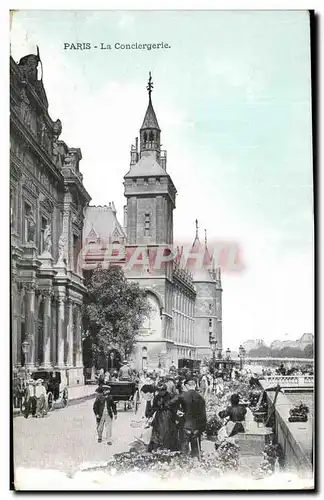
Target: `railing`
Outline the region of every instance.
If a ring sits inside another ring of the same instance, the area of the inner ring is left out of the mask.
[[[277,375],[273,376],[265,376],[264,379],[267,382],[276,385],[278,384],[282,386],[306,386],[313,387],[314,383],[314,376],[308,375],[285,376],[283,375]]]

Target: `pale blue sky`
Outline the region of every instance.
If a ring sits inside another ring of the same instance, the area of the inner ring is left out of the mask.
[[[203,229],[207,227],[210,239],[227,238],[238,242],[242,248],[246,265],[245,272],[236,276],[224,274],[224,345],[234,348],[238,342],[251,338],[263,338],[267,341],[286,335],[292,339],[307,331],[313,331],[313,290],[312,259],[313,235],[310,58],[308,13],[283,11],[207,11],[139,12],[103,11],[99,12],[25,11],[14,15],[11,41],[12,53],[15,60],[35,50],[35,44],[39,45],[44,67],[44,82],[53,119],[60,118],[63,124],[62,138],[70,146],[82,148],[83,158],[81,165],[85,184],[95,204],[106,204],[113,199],[122,220],[123,192],[122,178],[129,168],[129,149],[141,125],[147,105],[146,85],[148,72],[152,71],[154,84],[153,103],[162,132],[163,147],[168,151],[168,170],[178,190],[177,207],[175,213],[175,237],[181,241],[194,238],[194,220],[198,218],[203,239]],[[63,43],[76,41],[98,43],[150,43],[167,42],[172,48],[159,51],[63,51]]]

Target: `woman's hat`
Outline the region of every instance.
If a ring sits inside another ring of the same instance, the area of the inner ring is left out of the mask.
[[[103,390],[111,389],[111,386],[107,384],[102,384],[102,386],[101,386]]]
[[[36,383],[43,383],[43,379],[39,378],[40,379],[37,379]]]

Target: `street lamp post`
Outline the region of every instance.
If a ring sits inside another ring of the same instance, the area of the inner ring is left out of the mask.
[[[28,355],[30,343],[26,340],[23,342],[22,343],[22,350],[24,354],[24,366],[26,374],[27,376],[27,367]]]
[[[243,368],[244,360],[246,352],[243,346],[241,345],[240,344],[239,350],[240,366],[240,370],[244,369]]]

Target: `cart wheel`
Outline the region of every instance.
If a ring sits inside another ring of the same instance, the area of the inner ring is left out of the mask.
[[[65,408],[68,404],[68,392],[66,388],[65,388],[62,395],[62,407]]]
[[[52,411],[54,404],[54,400],[53,395],[50,391],[47,396],[47,405],[48,411]]]

